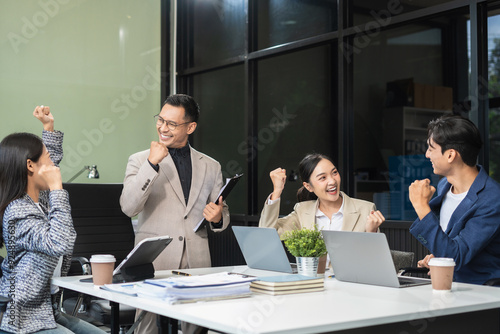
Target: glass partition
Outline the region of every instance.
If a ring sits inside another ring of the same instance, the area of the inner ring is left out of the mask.
[[[378,36],[373,36],[369,43],[353,57],[354,65],[354,147],[355,197],[373,201],[386,217],[393,220],[414,220],[416,216],[408,197],[408,186],[416,179],[429,178],[435,186],[440,176],[433,175],[431,164],[425,156],[427,135],[426,127],[429,121],[442,115],[451,113],[458,96],[468,91],[467,65],[466,34],[467,16],[459,14],[441,17],[431,21],[421,22],[383,31]],[[452,45],[448,42],[451,35],[461,42]],[[462,76],[451,76],[461,72]]]

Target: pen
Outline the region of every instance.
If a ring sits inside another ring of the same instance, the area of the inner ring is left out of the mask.
[[[183,272],[172,270],[172,272],[171,270],[172,274],[176,275],[187,276],[191,276],[191,274]]]

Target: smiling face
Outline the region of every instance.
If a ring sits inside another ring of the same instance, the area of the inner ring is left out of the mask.
[[[323,159],[319,161],[310,177],[309,182],[304,182],[303,184],[305,188],[316,195],[320,201],[335,203],[342,200],[340,196],[340,191],[341,179],[338,171],[331,161]]]
[[[170,148],[179,148],[183,147],[187,144],[189,135],[195,131],[197,123],[195,122],[190,122],[184,118],[185,114],[185,111],[183,107],[178,107],[167,104],[165,104],[159,115],[165,121],[162,125],[157,125],[157,129],[159,136],[159,142]],[[177,124],[176,130],[172,130],[168,127],[166,122]]]
[[[432,164],[433,172],[438,175],[446,176],[448,171],[450,167],[449,158],[449,150],[442,152],[442,148],[439,144],[435,143],[432,137],[427,140],[428,146],[425,156],[429,159]]]

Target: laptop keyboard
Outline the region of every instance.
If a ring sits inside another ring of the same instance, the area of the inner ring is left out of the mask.
[[[430,279],[429,281],[422,279],[417,279],[407,278],[399,276],[398,279],[401,286],[405,286],[420,285],[428,284],[430,283]]]

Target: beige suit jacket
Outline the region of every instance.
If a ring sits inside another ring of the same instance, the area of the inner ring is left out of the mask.
[[[202,212],[207,204],[216,201],[218,193],[223,185],[223,181],[220,164],[210,157],[190,148],[191,152],[192,172],[192,182],[187,205],[186,205],[178,173],[170,154],[159,165],[159,172],[155,171],[148,162],[149,150],[142,151],[130,156],[126,170],[123,189],[120,199],[120,204],[123,212],[130,217],[138,215],[138,225],[136,233],[135,244],[148,237],[168,235],[174,239],[156,260],[154,264],[156,270],[172,269],[179,269],[185,242],[189,267],[211,267],[211,262],[206,228],[202,227],[196,234],[193,229],[203,217]],[[229,224],[229,210],[224,202],[223,217],[223,226],[219,229],[213,229],[212,223],[206,225],[218,232],[224,230]]]
[[[279,218],[280,200],[270,205],[266,203],[263,208],[259,222],[259,227],[272,227],[276,229],[280,235],[285,232],[291,230],[305,228],[313,229],[316,218],[316,212],[318,208],[318,200],[300,202],[295,205],[294,211],[285,217]],[[365,232],[366,219],[371,210],[376,210],[374,203],[349,197],[345,193],[341,192],[344,202],[344,206],[342,230],[347,231]]]

